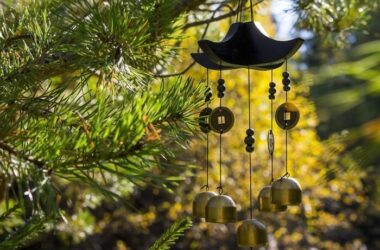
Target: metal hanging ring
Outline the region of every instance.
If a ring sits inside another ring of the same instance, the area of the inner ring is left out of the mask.
[[[217,188],[218,192],[219,190],[219,195],[222,195],[223,193],[223,188],[224,187],[220,186],[218,187]]]

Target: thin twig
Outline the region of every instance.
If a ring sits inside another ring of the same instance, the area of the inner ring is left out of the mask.
[[[210,24],[217,21],[230,17],[238,13],[239,11],[239,5],[236,9],[232,9],[228,4],[221,4],[217,9],[213,11],[213,14],[210,19],[195,22],[187,24],[184,26],[184,30],[188,29],[188,28],[205,24],[207,24],[207,25],[203,34],[201,38],[202,39],[204,38],[206,34]],[[163,74],[155,74],[154,77],[166,78],[176,76],[182,75],[186,73],[188,71],[194,66],[196,62],[193,60],[185,69],[179,72],[175,73],[162,75]],[[226,7],[230,9],[231,11],[226,14],[216,17],[215,18],[215,14],[222,8],[220,7]],[[263,2],[265,0],[259,0],[252,6],[255,6]],[[248,8],[244,8],[243,11],[247,9],[250,9]]]
[[[9,145],[7,142],[0,140],[0,148],[10,153],[11,154],[16,156],[26,161],[30,162],[34,164],[39,168],[43,168],[46,164],[42,161],[34,158],[34,157],[27,155],[21,152],[16,150],[13,146]]]
[[[196,62],[193,60],[185,69],[180,72],[175,73],[171,74],[161,75],[163,74],[155,74],[155,77],[165,78],[182,75],[184,74],[194,66]],[[210,19],[212,20],[215,16],[216,14],[221,8],[226,7],[233,10],[232,7],[227,4],[221,4],[219,7],[214,10],[212,15]],[[208,23],[207,24],[205,28],[201,37],[203,40],[206,35],[208,30],[211,23],[212,22]],[[199,53],[199,49],[198,47],[198,51]]]
[[[177,76],[182,75],[186,73],[188,71],[194,66],[196,62],[193,60],[185,69],[179,72],[171,74],[160,75],[158,74],[154,76],[156,77],[165,78]]]
[[[238,13],[239,9],[239,7],[238,6],[235,10],[231,10],[231,11],[223,15],[216,17],[211,17],[210,19],[202,20],[186,24],[184,27],[185,30],[192,27],[197,26],[198,26],[214,22],[222,20],[226,18],[228,18]],[[259,0],[251,6],[253,6],[253,7],[260,4],[261,3],[265,1],[263,0]],[[247,7],[242,10],[244,11],[248,9],[250,9],[250,7]]]

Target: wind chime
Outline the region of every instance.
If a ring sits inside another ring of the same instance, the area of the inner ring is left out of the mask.
[[[205,218],[206,222],[217,223],[232,223],[237,222],[236,205],[232,198],[224,194],[222,183],[222,135],[232,128],[235,120],[233,112],[228,108],[222,105],[222,99],[225,95],[225,81],[222,77],[222,71],[227,70],[247,68],[248,102],[248,126],[244,140],[246,145],[245,149],[249,156],[249,168],[250,188],[249,192],[250,206],[250,218],[243,221],[237,229],[237,242],[240,247],[255,247],[267,245],[267,235],[265,225],[253,217],[252,178],[252,154],[254,150],[255,139],[251,119],[251,70],[257,70],[261,71],[270,70],[271,74],[271,80],[269,86],[269,95],[271,110],[271,125],[267,139],[271,170],[271,182],[258,193],[258,210],[262,212],[277,212],[286,211],[288,206],[299,205],[302,199],[302,191],[298,182],[289,176],[288,167],[288,132],[298,124],[300,114],[296,106],[288,101],[288,93],[290,89],[290,76],[287,69],[287,61],[299,48],[303,42],[301,38],[285,41],[276,41],[262,34],[253,21],[253,7],[252,0],[250,0],[250,22],[244,22],[243,7],[245,1],[239,1],[239,8],[236,23],[232,24],[224,39],[220,42],[214,42],[206,40],[197,41],[203,53],[192,53],[193,59],[199,64],[206,68],[206,77],[207,89],[205,93],[206,108],[201,111],[199,122],[200,128],[206,135],[206,184],[202,187],[203,191],[197,194],[193,202],[193,213],[195,217]],[[285,174],[275,181],[273,170],[275,142],[273,130],[273,102],[275,98],[276,88],[273,78],[273,70],[282,66],[285,62],[285,69],[282,81],[285,94],[285,102],[276,109],[275,118],[277,125],[285,131]],[[219,180],[218,193],[209,191],[209,134],[212,130],[219,135]],[[209,83],[209,70],[219,70],[218,89],[219,106],[214,109],[210,109],[209,105],[212,95]]]

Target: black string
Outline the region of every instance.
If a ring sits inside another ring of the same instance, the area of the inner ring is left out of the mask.
[[[244,10],[243,12],[244,8],[244,0],[241,1],[240,14],[240,22],[243,22],[244,20],[244,12],[243,14]]]
[[[220,131],[219,144],[219,157],[220,169],[219,186],[217,189],[219,190],[219,194],[221,194],[223,193],[222,178],[222,131]],[[220,67],[219,78],[222,79],[222,71]],[[222,107],[222,97],[218,98],[220,99],[219,107]]]
[[[253,22],[254,18],[253,9],[253,5],[252,0],[250,0],[250,10],[251,18],[251,22]]]
[[[219,156],[220,168],[220,178],[219,185],[218,190],[219,188],[219,193],[221,194],[223,193],[222,180],[222,133],[220,133],[220,139],[219,137],[220,141],[219,154],[220,158]]]
[[[250,69],[248,66],[248,99],[249,97],[248,103],[249,119],[248,123],[249,127],[250,129],[251,127],[251,102],[250,104],[251,97],[251,93],[250,78]]]
[[[206,191],[208,191],[209,187],[209,136],[207,132],[206,134]],[[207,88],[209,88],[209,72],[207,67],[206,72],[206,78]],[[206,106],[208,109],[209,107],[209,101],[207,101]]]
[[[288,63],[286,58],[285,63],[285,70],[287,73],[288,69]],[[288,100],[288,91],[285,91],[285,97],[287,103]]]
[[[285,145],[286,143],[285,154],[285,163],[286,171],[285,175],[287,176],[289,175],[288,170],[288,131],[286,130],[286,138]]]
[[[238,3],[237,9],[236,22],[240,21],[239,20],[239,16],[241,11],[240,9],[241,5],[241,0],[239,0]]]
[[[270,152],[271,160],[270,158],[271,162],[271,184],[274,180],[274,158],[273,160],[274,156],[274,147],[272,152]],[[271,100],[271,119],[270,117],[271,121],[271,133],[273,133],[273,99],[269,99]],[[273,82],[273,70],[271,70],[271,82]]]
[[[252,154],[250,151],[249,156],[249,169],[250,187],[250,217],[252,220],[253,216],[253,210],[252,191]],[[247,69],[248,71],[248,113],[249,111],[248,118],[248,122],[249,130],[251,127],[251,84],[250,73],[250,69],[249,65]]]
[[[286,135],[285,142],[285,165],[286,171],[285,175],[288,176],[289,176],[288,169],[288,129],[286,129],[285,132],[285,137]],[[285,101],[287,104],[288,100],[288,91],[285,91]],[[287,73],[288,69],[288,63],[286,58],[285,63],[285,70]],[[287,124],[286,125],[287,127]]]

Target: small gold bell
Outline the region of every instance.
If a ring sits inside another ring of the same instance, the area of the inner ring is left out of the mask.
[[[209,199],[217,195],[216,193],[208,191],[203,191],[205,192],[198,193],[195,197],[193,201],[193,216],[196,217],[201,218],[205,218],[205,213],[206,205]]]
[[[233,201],[231,197],[224,195],[220,195],[212,197],[208,200],[206,207],[206,222],[217,223],[232,223],[236,222],[237,213],[236,212],[236,205],[234,201]]]
[[[302,201],[302,190],[300,185],[295,178],[283,177],[272,183],[271,193],[272,197],[272,203],[273,203],[277,205],[284,206],[299,205]]]
[[[247,219],[249,220],[244,220],[242,224],[238,226],[237,233],[237,242],[239,247],[258,247],[265,246],[268,242],[266,229],[265,225],[258,221],[259,220],[251,219]]]
[[[282,212],[287,210],[287,206],[285,205],[280,205],[274,204],[272,203],[271,192],[271,185],[268,185],[261,189],[258,196],[258,210],[262,212]]]

